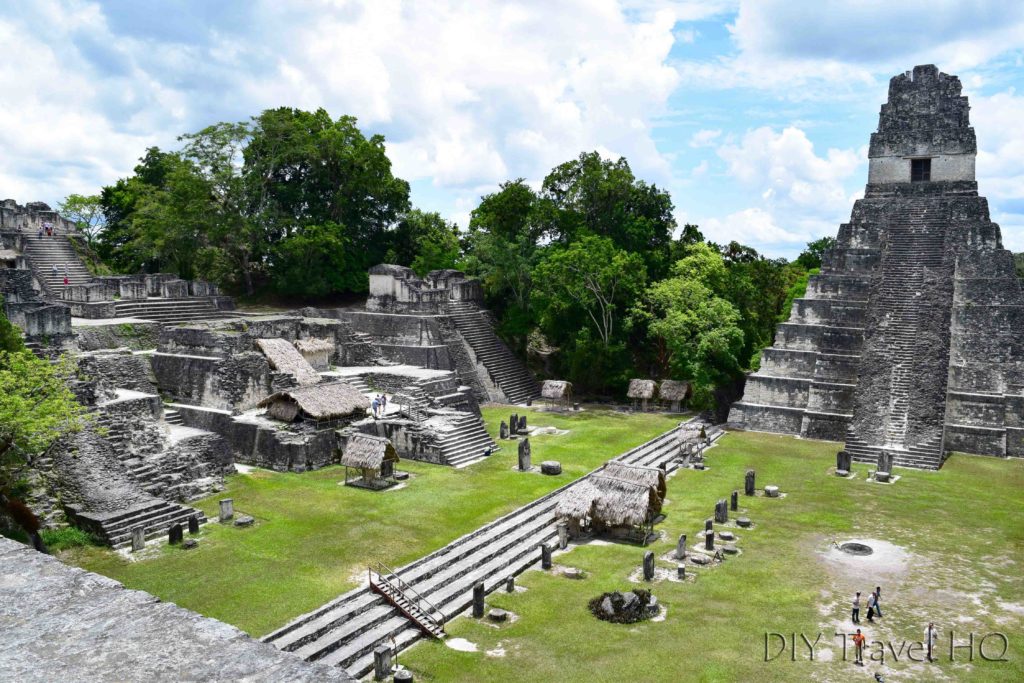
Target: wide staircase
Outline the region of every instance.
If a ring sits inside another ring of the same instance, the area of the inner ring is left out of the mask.
[[[438,441],[444,463],[457,468],[465,467],[486,458],[485,452],[497,450],[497,445],[488,433],[481,417],[473,413],[460,413],[455,420],[454,428],[442,434]]]
[[[877,340],[886,345],[891,362],[884,443],[870,444],[849,429],[846,448],[858,462],[875,462],[883,451],[893,453],[895,465],[933,469],[942,465],[942,425],[933,425],[930,436],[920,443],[907,445],[910,406],[913,399],[915,364],[919,362],[920,310],[926,268],[939,268],[943,267],[944,239],[949,216],[946,205],[927,199],[907,200],[910,209],[891,217],[889,225],[889,239],[882,262],[881,279],[872,302],[882,312],[885,328],[879,331]]]
[[[482,581],[488,593],[540,562],[539,546],[557,539],[555,511],[560,496],[569,488],[579,484],[577,480],[511,513],[392,573],[434,607],[433,617],[443,624],[471,607],[473,585]],[[266,636],[262,640],[311,661],[318,661],[345,668],[350,675],[361,678],[373,668],[373,648],[387,644],[399,652],[425,636],[422,625],[408,616],[383,595],[367,585],[351,591]],[[658,468],[664,463],[669,473],[677,467],[679,454],[678,429],[674,429],[620,456],[615,460]]]
[[[232,316],[232,312],[224,312],[217,308],[209,298],[202,297],[175,299],[151,298],[119,301],[115,303],[115,317],[124,317],[144,319],[167,324],[172,324],[219,319]]]
[[[153,497],[152,500],[110,513],[76,512],[72,510],[72,515],[79,524],[92,530],[115,549],[131,545],[131,530],[142,525],[147,540],[166,534],[172,525],[177,524],[187,525],[189,518],[196,517],[200,524],[206,523],[207,519],[202,511],[194,508]]]
[[[51,296],[58,296],[62,288],[66,270],[69,285],[89,284],[93,277],[73,247],[69,238],[62,233],[40,238],[34,235],[26,238],[24,253],[32,268],[36,277]]]
[[[479,308],[472,304],[464,302],[453,302],[448,304],[447,311],[453,320],[457,329],[472,349],[477,358],[485,367],[492,381],[505,395],[511,403],[522,403],[540,396],[540,389],[536,379],[520,360],[494,332],[490,323]]]

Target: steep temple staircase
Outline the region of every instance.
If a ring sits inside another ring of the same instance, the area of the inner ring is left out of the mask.
[[[59,233],[50,236],[38,237],[34,235],[26,238],[24,252],[37,278],[51,296],[58,296],[62,288],[66,270],[69,285],[89,284],[93,278],[66,235]]]
[[[891,452],[896,465],[938,470],[943,460],[941,423],[932,427],[933,433],[919,443],[907,444],[909,415],[914,383],[914,367],[920,352],[918,344],[921,333],[920,310],[925,279],[925,269],[943,268],[944,241],[948,219],[948,207],[931,199],[909,199],[909,210],[892,216],[889,225],[889,241],[883,256],[880,282],[872,302],[883,314],[884,330],[880,331],[882,343],[887,344],[892,359],[889,386],[884,443],[870,444],[856,434],[852,428],[847,432],[846,449],[856,461],[875,463],[882,451]]]
[[[459,301],[448,304],[448,312],[455,324],[456,328],[472,349],[477,358],[485,367],[492,381],[505,395],[510,403],[522,403],[540,396],[540,390],[536,379],[508,347],[494,332],[483,311],[471,303]]]

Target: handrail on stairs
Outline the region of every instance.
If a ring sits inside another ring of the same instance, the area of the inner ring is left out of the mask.
[[[375,572],[379,583],[387,586],[397,593],[407,597],[411,594],[415,599],[413,603],[422,614],[426,621],[437,630],[443,632],[444,613],[431,602],[422,596],[406,582],[392,569],[378,561],[373,563],[368,569],[368,576],[371,587],[374,587],[374,574]],[[430,609],[425,609],[420,603],[424,604]],[[432,612],[436,613],[439,617],[432,616]]]

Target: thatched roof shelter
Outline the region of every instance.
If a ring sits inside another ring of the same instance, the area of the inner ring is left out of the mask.
[[[659,468],[628,464],[617,461],[610,461],[600,470],[601,475],[620,479],[654,487],[661,499],[665,498],[667,491],[667,485],[665,472]]]
[[[556,516],[563,519],[582,520],[591,516],[593,504],[599,493],[591,482],[588,476],[567,489],[561,496],[556,507]]]
[[[300,417],[317,421],[331,420],[353,415],[363,415],[370,404],[370,400],[350,384],[340,382],[290,389],[277,392],[260,402],[258,406],[267,408],[268,414],[275,418],[290,422]]]
[[[301,354],[309,354],[327,352],[332,352],[335,348],[334,342],[330,340],[321,338],[310,338],[306,339],[299,339],[294,342],[295,347]]]
[[[660,513],[662,501],[653,487],[621,479],[599,475],[592,475],[592,483],[601,493],[595,500],[592,515],[593,519],[609,527],[638,526],[648,524]]]
[[[562,518],[580,521],[588,517],[600,525],[608,527],[634,527],[648,525],[661,511],[662,499],[655,486],[648,485],[599,473],[589,476],[563,493],[556,509],[556,515]]]
[[[543,398],[554,400],[567,399],[571,397],[572,393],[572,385],[569,381],[555,380],[545,380],[542,385],[541,394]]]
[[[256,345],[267,358],[271,368],[275,370],[293,375],[298,383],[303,386],[316,385],[320,380],[320,376],[309,363],[289,341],[279,338],[256,339]]]
[[[680,402],[688,400],[692,393],[692,388],[690,383],[686,381],[674,380],[664,380],[660,383],[659,390],[659,395],[660,399],[666,401]]]
[[[379,471],[385,462],[397,462],[399,457],[391,441],[384,437],[365,434],[356,434],[348,438],[341,459],[341,464],[347,467]]]
[[[627,393],[627,397],[631,399],[653,399],[657,390],[657,384],[654,380],[646,379],[631,379]]]

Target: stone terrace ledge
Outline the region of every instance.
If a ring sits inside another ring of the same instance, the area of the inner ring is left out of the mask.
[[[238,681],[354,681],[344,670],[310,662],[253,639],[235,627],[162,601],[148,593],[127,589],[114,580],[64,564],[19,543],[0,537],[0,668],[3,679],[25,683],[61,680],[81,682],[102,681]]]

